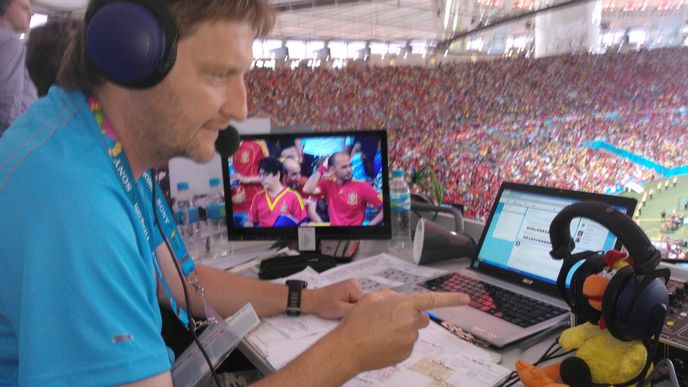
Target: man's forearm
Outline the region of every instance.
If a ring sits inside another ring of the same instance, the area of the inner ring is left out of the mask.
[[[357,357],[355,348],[351,348],[347,340],[340,338],[339,329],[337,328],[283,368],[252,385],[257,387],[270,386],[280,386],[317,387],[340,386],[360,372],[354,361]]]
[[[309,194],[313,194],[319,182],[321,176],[321,172],[315,171],[308,179],[304,185],[303,190],[303,192]]]
[[[383,220],[384,216],[384,213],[383,208],[380,208],[378,214],[371,220],[369,224],[372,226],[380,224]]]
[[[262,317],[282,313],[286,310],[288,289],[283,285],[249,278],[233,273],[223,271],[200,265],[197,265],[199,279],[205,290],[206,298],[221,315],[226,317],[233,314],[248,302],[252,304],[258,315]]]

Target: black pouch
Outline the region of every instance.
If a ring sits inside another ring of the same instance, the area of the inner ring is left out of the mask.
[[[302,253],[304,254],[293,256],[278,256],[261,261],[258,275],[260,279],[271,279],[284,277],[303,270],[309,266],[317,272],[322,272],[336,266],[337,262],[333,257],[316,253]]]

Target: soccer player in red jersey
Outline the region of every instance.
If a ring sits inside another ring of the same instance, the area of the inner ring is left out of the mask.
[[[306,211],[303,202],[299,193],[281,184],[281,180],[284,173],[282,163],[275,158],[267,157],[260,161],[258,174],[263,190],[254,196],[245,224],[246,227],[252,227],[256,225],[260,227],[295,227],[303,221],[306,216]]]
[[[319,190],[316,189],[316,195],[311,195],[303,193],[303,188],[307,180],[308,179],[301,174],[301,165],[297,160],[290,156],[289,156],[284,159],[283,164],[284,173],[283,184],[300,194],[306,207],[308,216],[311,222],[317,223],[321,223],[322,219],[318,214],[316,208],[319,195]]]
[[[242,198],[243,200],[233,201],[233,210],[234,214],[243,213],[247,213],[250,209],[253,198],[262,189],[259,176],[258,176],[259,162],[263,159],[268,156],[268,152],[267,147],[264,142],[251,140],[242,140],[235,154],[233,155],[232,160],[239,183],[238,186],[233,193],[233,197]]]
[[[377,214],[368,224],[372,226],[380,224],[383,220],[384,215],[382,209],[383,203],[379,197],[377,191],[368,183],[352,179],[353,174],[350,156],[342,151],[328,157],[328,169],[321,165],[310,177],[303,188],[304,193],[312,194],[318,187],[328,203],[328,213],[330,217],[330,226],[359,226],[363,224],[366,209],[369,205],[379,210]]]

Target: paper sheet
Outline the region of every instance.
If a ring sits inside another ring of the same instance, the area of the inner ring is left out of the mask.
[[[322,279],[322,286],[347,279],[354,278],[358,279],[361,284],[364,291],[373,291],[390,288],[398,287],[404,285],[412,285],[427,279],[438,276],[447,272],[446,270],[423,267],[410,263],[388,254],[383,253],[372,257],[356,261],[349,264],[337,267],[321,273]]]
[[[323,273],[319,273],[309,267],[302,271],[285,278],[278,279],[272,282],[283,283],[288,279],[297,279],[307,281],[309,290],[326,286],[347,279],[356,278],[364,291],[368,292],[398,287],[404,285],[412,285],[429,278],[443,274],[446,271],[417,266],[387,254],[381,254],[363,260],[331,269]],[[294,317],[280,315],[264,319],[271,325],[291,339],[298,339],[333,329],[338,322],[325,320],[309,315]]]
[[[360,374],[344,385],[348,387],[393,386],[407,385],[422,386],[492,386],[511,372],[494,362],[488,352],[458,338],[436,324],[432,323],[419,332],[419,338],[410,357],[396,366]],[[287,278],[306,280],[311,289],[325,286],[345,279],[356,278],[365,292],[414,284],[447,272],[443,270],[417,266],[387,254],[381,254],[320,273],[308,268]],[[296,317],[277,316],[266,319],[269,324],[264,324],[251,334],[249,339],[252,345],[261,350],[272,367],[279,369],[295,358],[337,325],[338,321],[327,320],[307,315]],[[284,282],[286,278],[274,282]]]
[[[507,376],[511,371],[493,362],[487,352],[455,337],[445,330],[435,324],[431,324],[419,332],[419,337],[409,358],[395,366],[360,374],[345,384],[346,387],[381,386],[401,386],[399,385],[458,387],[464,386],[477,387],[493,386]]]

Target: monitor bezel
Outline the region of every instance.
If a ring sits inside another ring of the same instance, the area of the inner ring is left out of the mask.
[[[358,240],[362,239],[383,240],[391,238],[391,214],[389,184],[389,163],[387,130],[382,129],[363,129],[359,130],[343,130],[324,132],[301,132],[249,134],[240,134],[240,141],[260,139],[268,141],[286,137],[320,137],[363,136],[367,135],[380,137],[380,148],[382,160],[382,185],[384,222],[379,226],[348,226],[344,227],[324,226],[313,226],[317,241],[324,240]],[[227,159],[227,155],[221,155],[223,189],[225,194],[225,207],[227,223],[228,239],[234,241],[263,240],[298,240],[298,229],[304,227],[267,227],[263,228],[257,227],[252,228],[234,227],[233,221],[233,211],[231,199],[231,187],[227,179],[229,175]]]

